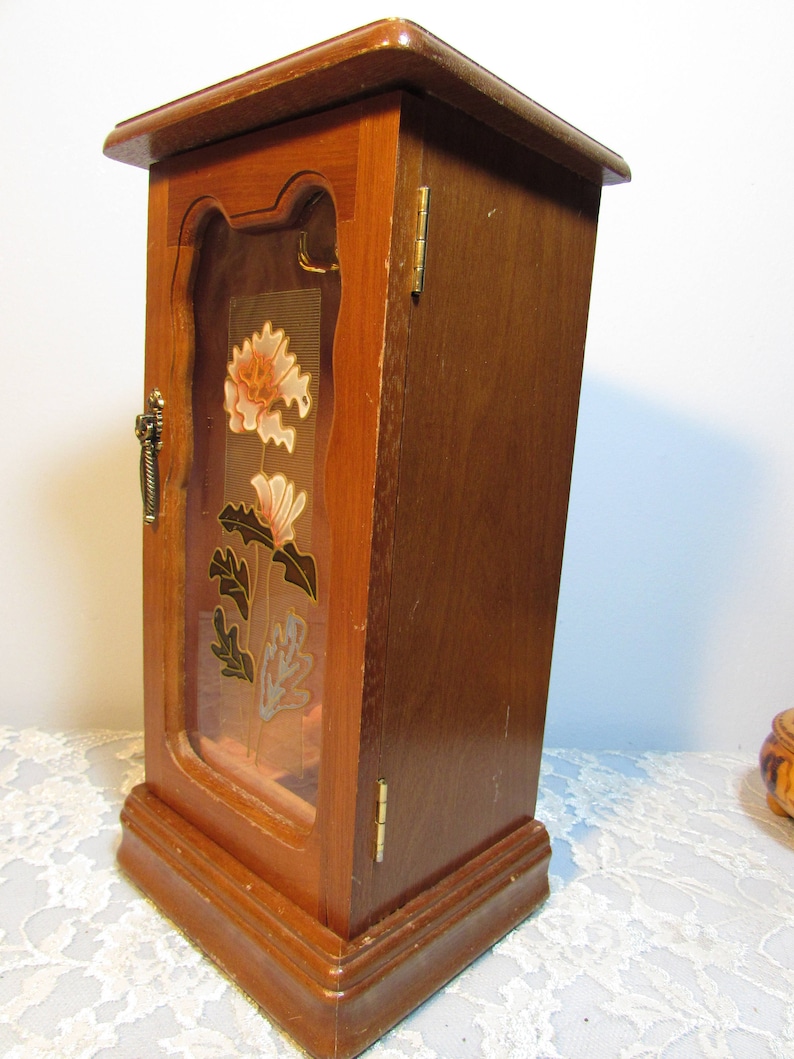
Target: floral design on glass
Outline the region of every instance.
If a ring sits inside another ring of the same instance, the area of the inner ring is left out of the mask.
[[[312,668],[312,655],[303,653],[302,649],[306,636],[306,622],[290,609],[283,630],[281,624],[276,624],[274,632],[274,642],[267,644],[261,678],[261,699],[259,710],[262,720],[266,721],[273,717],[279,710],[300,708],[306,705],[309,699],[309,692],[299,687]]]
[[[271,439],[278,445],[284,445],[291,454],[295,445],[295,428],[283,426],[280,411],[272,406],[279,400],[287,406],[294,402],[302,420],[311,411],[311,397],[308,390],[311,379],[310,373],[301,374],[296,358],[289,352],[289,339],[281,328],[273,331],[270,321],[265,321],[261,333],[245,339],[242,349],[235,345],[224,388],[224,407],[229,416],[229,427],[235,434],[256,430],[265,446]]]
[[[252,477],[250,503],[227,503],[217,518],[228,535],[238,535],[248,552],[248,560],[239,557],[231,547],[214,550],[208,576],[219,579],[219,595],[227,597],[239,613],[240,624],[226,623],[220,606],[215,613],[216,642],[210,646],[221,663],[221,676],[247,682],[253,691],[248,726],[248,753],[251,753],[254,718],[258,715],[260,725],[285,710],[300,709],[308,705],[312,694],[303,684],[313,667],[313,656],[303,650],[307,634],[306,620],[291,607],[282,615],[271,615],[271,575],[275,564],[281,565],[284,582],[316,604],[317,598],[317,572],[314,556],[300,551],[296,543],[296,527],[310,497],[282,472],[267,474],[263,467],[268,444],[284,447],[291,456],[300,442],[295,427],[283,424],[280,410],[273,407],[279,400],[287,407],[294,403],[302,421],[312,412],[311,373],[302,371],[295,356],[289,352],[289,339],[281,328],[274,330],[270,321],[265,321],[261,331],[234,348],[224,384],[224,405],[231,433],[256,432],[262,443],[260,470]]]
[[[302,490],[296,493],[294,483],[286,479],[283,474],[277,473],[269,478],[261,471],[251,481],[259,499],[262,515],[269,524],[272,532],[274,549],[280,549],[282,545],[294,539],[294,523],[305,507],[307,496],[306,492]]]

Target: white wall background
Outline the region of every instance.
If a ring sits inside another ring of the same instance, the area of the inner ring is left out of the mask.
[[[633,167],[634,183],[604,193],[546,742],[595,747],[757,749],[775,712],[794,704],[794,436],[791,408],[794,385],[794,229],[791,191],[794,8],[789,0],[689,0],[470,6],[428,0],[399,10],[625,157]],[[116,121],[389,13],[360,2],[277,4],[237,0],[214,4],[198,0],[71,0],[0,0],[0,350],[3,471],[0,723],[141,726],[140,515],[133,420],[142,402],[146,174],[102,158],[102,141]]]

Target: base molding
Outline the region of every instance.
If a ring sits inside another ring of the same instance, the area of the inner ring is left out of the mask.
[[[304,1048],[319,1059],[345,1059],[357,1055],[522,920],[547,896],[550,849],[547,832],[539,820],[527,823],[358,937],[346,942],[284,897],[160,800],[144,784],[132,789],[122,812],[123,837],[117,860],[133,882],[278,1024]]]

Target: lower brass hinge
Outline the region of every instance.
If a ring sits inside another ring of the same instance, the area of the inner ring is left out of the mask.
[[[414,252],[412,294],[417,295],[421,294],[424,288],[424,283],[430,199],[430,186],[423,186],[418,189],[418,202],[417,223]]]
[[[383,779],[379,779],[377,785],[376,822],[376,832],[375,861],[380,864],[383,860],[384,852],[387,801],[387,791],[388,787],[387,782]]]

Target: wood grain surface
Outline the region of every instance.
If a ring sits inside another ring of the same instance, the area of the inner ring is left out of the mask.
[[[396,18],[381,20],[119,124],[107,138],[104,151],[109,157],[145,168],[169,156],[357,99],[399,88],[408,90],[421,98],[436,97],[598,184],[620,183],[630,178],[630,171],[622,158],[560,119],[414,23]]]
[[[120,862],[138,885],[315,1056],[353,1056],[524,917],[547,893],[548,838],[534,818],[601,185],[629,179],[625,163],[412,24],[389,19],[123,124],[106,141],[110,157],[151,167],[145,394],[156,385],[165,396],[161,510],[144,545],[146,782],[125,804]],[[226,363],[206,351],[223,347],[230,298],[306,286],[289,247],[294,219],[321,190],[332,202],[340,274],[328,288],[323,412],[313,490],[321,501],[317,551],[323,595],[322,711],[316,807],[268,793],[268,775],[245,787],[199,722],[196,613],[209,611],[204,569],[218,532],[201,520],[221,503],[222,448],[206,431]],[[432,189],[424,293],[411,294],[418,187]],[[383,861],[374,860],[378,784],[389,784]]]

